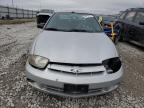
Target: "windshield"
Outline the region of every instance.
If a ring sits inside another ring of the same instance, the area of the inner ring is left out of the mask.
[[[95,16],[87,14],[73,13],[56,13],[50,20],[45,27],[45,30],[61,31],[72,32],[92,32],[90,33],[98,32],[102,32],[102,29],[97,21],[94,17]]]

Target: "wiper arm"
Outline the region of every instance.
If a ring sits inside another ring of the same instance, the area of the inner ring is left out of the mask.
[[[59,29],[55,28],[45,28],[45,30],[57,31],[59,31]]]
[[[68,30],[63,30],[55,28],[45,28],[45,30],[58,31],[73,32],[89,32],[89,31],[81,29],[82,30],[78,29],[74,29]]]
[[[69,30],[69,32],[89,32],[89,31],[81,29],[73,29]]]

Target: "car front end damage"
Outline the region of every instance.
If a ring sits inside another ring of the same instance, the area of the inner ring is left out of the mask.
[[[51,94],[62,96],[67,96],[76,98],[79,97],[84,97],[98,95],[104,94],[113,90],[117,88],[119,85],[122,78],[123,72],[122,66],[120,66],[117,72],[113,72],[104,65],[104,63],[94,64],[75,64],[50,62],[46,68],[44,69],[38,69],[34,67],[27,62],[26,67],[26,73],[27,79],[29,84],[38,89]]]

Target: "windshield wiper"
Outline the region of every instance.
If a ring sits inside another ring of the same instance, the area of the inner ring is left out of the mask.
[[[67,32],[67,30],[60,29],[54,28],[45,28],[45,30],[56,31],[60,31]]]
[[[55,28],[45,28],[45,30],[57,31],[61,31],[59,29]]]
[[[89,32],[89,31],[81,29],[72,29],[67,32]]]
[[[67,30],[63,30],[55,28],[45,28],[45,30],[58,31],[73,32],[91,32],[86,30],[80,29],[75,29]]]

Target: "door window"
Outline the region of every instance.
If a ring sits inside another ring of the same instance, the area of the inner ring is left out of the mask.
[[[120,15],[120,19],[124,19],[124,18],[126,14],[126,12],[125,12]]]
[[[137,12],[128,12],[128,13],[125,18],[125,20],[132,21],[136,13]]]
[[[144,12],[138,12],[134,21],[135,22],[138,24],[141,22],[144,22]]]

